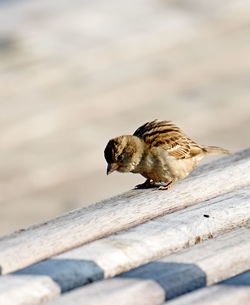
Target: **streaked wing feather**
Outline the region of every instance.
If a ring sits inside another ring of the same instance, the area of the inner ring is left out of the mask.
[[[168,152],[168,154],[178,159],[183,159],[192,157],[201,152],[202,147],[189,138],[182,132],[180,128],[175,125],[170,121],[160,121],[154,120],[143,125],[136,130],[133,135],[139,137],[145,141],[150,147],[155,147],[160,146]]]

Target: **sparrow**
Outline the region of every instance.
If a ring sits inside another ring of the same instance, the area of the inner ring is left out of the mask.
[[[124,173],[128,172],[140,174],[147,179],[143,184],[136,185],[139,187],[147,187],[159,183],[166,183],[158,188],[161,190],[166,190],[173,186],[175,182],[188,176],[189,174],[199,163],[206,155],[219,154],[230,154],[229,150],[215,146],[205,146],[197,143],[191,139],[178,127],[170,121],[161,121],[155,120],[146,123],[138,128],[133,135],[124,135],[111,139],[106,146],[104,153],[105,158],[107,162],[107,176],[115,171]]]

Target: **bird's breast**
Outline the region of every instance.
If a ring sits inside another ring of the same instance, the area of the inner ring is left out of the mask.
[[[166,165],[171,173],[172,177],[177,180],[185,178],[198,164],[202,158],[202,156],[183,159],[177,159],[171,156],[167,156],[166,159]]]
[[[168,181],[172,179],[171,173],[167,164],[166,165],[166,160],[157,154],[148,153],[142,160],[138,166],[135,172],[139,173],[145,177],[154,180],[155,182],[159,182]]]
[[[166,151],[156,151],[156,152],[148,154],[144,157],[142,161],[134,171],[135,173],[139,173],[145,177],[153,180],[156,182],[164,182],[172,180],[177,180],[185,178],[196,166],[202,158],[202,156],[185,159],[177,159],[173,156],[169,156]]]

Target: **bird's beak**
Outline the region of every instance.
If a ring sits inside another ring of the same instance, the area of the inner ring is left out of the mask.
[[[113,172],[118,169],[119,165],[116,163],[108,163],[107,170],[107,175],[111,174]]]

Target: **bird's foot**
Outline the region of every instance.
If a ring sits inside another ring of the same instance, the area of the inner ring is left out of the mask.
[[[162,190],[166,190],[170,189],[173,185],[174,184],[173,181],[168,182],[166,185],[163,186],[161,186],[157,189]]]
[[[143,188],[152,186],[154,183],[154,181],[150,179],[147,179],[144,183],[136,185],[135,188]]]

